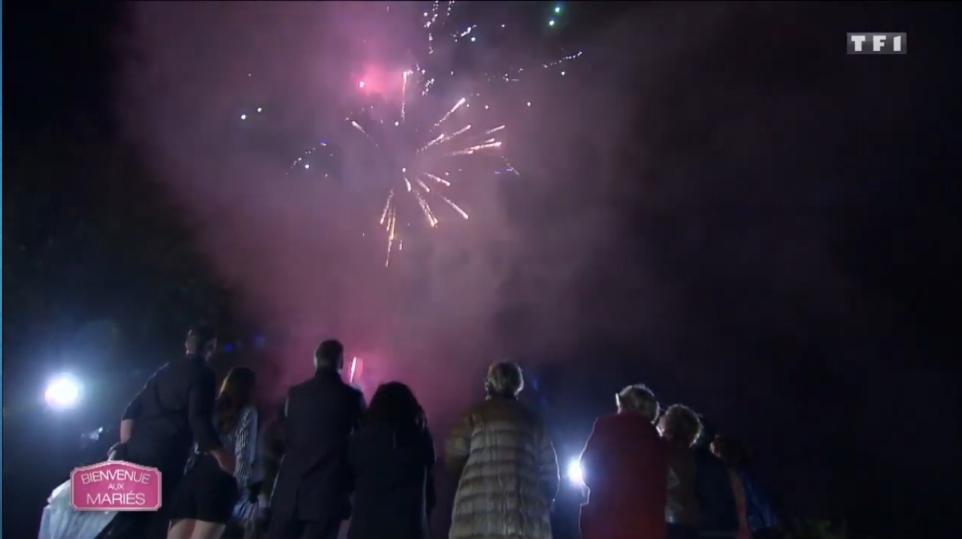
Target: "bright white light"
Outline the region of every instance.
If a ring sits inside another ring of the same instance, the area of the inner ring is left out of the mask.
[[[565,71],[561,71],[561,76],[565,76],[566,74],[566,72]]]
[[[556,23],[557,22],[553,19],[550,19],[548,22],[549,27],[554,27]]]
[[[255,110],[259,113],[263,112],[262,111],[262,107],[259,107]]]
[[[44,398],[49,407],[56,409],[68,409],[76,406],[80,399],[81,390],[81,386],[80,382],[70,375],[66,374],[57,377],[50,381],[47,386],[44,394]]]
[[[562,6],[558,5],[554,7],[554,13],[556,14],[560,14],[562,10]]]
[[[533,104],[529,101],[527,101],[526,104],[527,107],[531,107],[532,105]]]
[[[364,80],[360,80],[358,84],[359,88],[361,89],[365,88],[366,84]]]
[[[310,168],[310,164],[309,163],[305,163],[304,167],[305,169],[309,169]]]
[[[472,36],[470,39],[471,43],[476,42],[476,36]]]
[[[399,120],[394,122],[395,127],[398,127],[400,124]]]
[[[584,473],[579,459],[572,459],[567,466],[567,477],[570,482],[577,486],[584,486]]]
[[[246,120],[247,116],[246,114],[241,114],[240,117],[241,120]]]

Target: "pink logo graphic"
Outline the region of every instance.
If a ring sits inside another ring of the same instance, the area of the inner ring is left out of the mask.
[[[77,511],[157,511],[161,506],[161,472],[157,469],[122,461],[107,461],[93,465],[74,469],[71,473],[72,505]]]

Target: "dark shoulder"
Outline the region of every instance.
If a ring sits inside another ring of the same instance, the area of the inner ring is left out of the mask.
[[[289,395],[293,396],[293,395],[305,392],[313,385],[314,380],[313,378],[303,382],[291,386],[288,391]]]
[[[342,383],[342,390],[349,400],[350,399],[352,401],[363,402],[363,393],[356,388],[346,383]]]
[[[318,377],[312,377],[311,379],[293,386],[289,389],[289,396],[293,397],[302,394],[320,392],[325,393],[330,392],[332,388],[347,400],[354,399],[361,400],[363,397],[361,392],[339,379],[329,380]]]
[[[216,382],[216,376],[213,370],[203,362],[192,361],[189,362],[188,371],[191,379],[198,383],[210,384]]]

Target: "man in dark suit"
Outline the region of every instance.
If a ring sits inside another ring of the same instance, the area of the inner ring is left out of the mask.
[[[162,506],[159,513],[120,513],[101,534],[102,538],[117,539],[121,538],[140,539],[166,536],[167,524],[166,511],[194,443],[198,444],[200,451],[210,453],[225,471],[233,474],[234,456],[223,449],[213,424],[213,408],[215,396],[215,375],[207,364],[216,351],[217,337],[210,327],[200,324],[190,329],[185,340],[185,356],[165,364],[155,372],[125,410],[120,427],[120,441],[111,451],[113,458],[158,468],[162,475]]]
[[[349,437],[358,425],[364,406],[362,394],[342,381],[340,373],[343,363],[343,346],[335,339],[320,343],[314,358],[316,372],[312,379],[294,387],[289,392],[286,405],[286,434],[285,453],[277,478],[272,499],[272,539],[336,539],[342,521],[350,516],[350,503],[351,481],[347,455]]]

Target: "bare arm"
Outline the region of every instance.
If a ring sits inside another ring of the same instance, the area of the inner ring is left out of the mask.
[[[134,429],[135,423],[135,419],[122,419],[120,426],[119,433],[120,443],[127,443],[130,439],[132,435]]]
[[[212,373],[204,376],[190,388],[188,398],[188,419],[194,439],[201,453],[205,452],[213,456],[223,470],[233,475],[235,468],[235,456],[224,449],[213,425],[213,408],[215,396],[215,381]]]
[[[236,469],[234,474],[239,487],[243,489],[251,486],[256,456],[257,412],[254,407],[249,407],[244,410],[237,427],[237,434],[235,444],[235,453]]]

